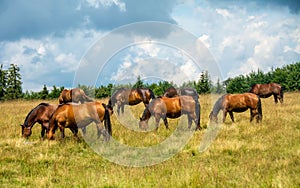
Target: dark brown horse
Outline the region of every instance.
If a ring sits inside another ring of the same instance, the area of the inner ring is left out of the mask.
[[[57,109],[53,114],[50,120],[49,127],[47,131],[47,135],[48,139],[54,139],[54,134],[57,128],[59,128],[61,132],[61,138],[65,138],[64,129],[69,128],[73,133],[77,138],[78,128],[86,127],[86,126],[93,122],[96,123],[98,132],[98,138],[102,134],[105,138],[105,140],[109,140],[110,136],[108,135],[112,135],[112,131],[111,127],[110,116],[113,112],[112,109],[108,108],[104,103],[98,102],[90,102],[82,104],[73,104],[71,103],[60,105]],[[105,129],[103,129],[102,123],[104,120]]]
[[[44,138],[45,132],[49,125],[49,121],[52,115],[56,109],[57,109],[58,105],[54,105],[46,103],[41,103],[38,105],[29,112],[25,119],[23,124],[21,125],[22,129],[22,136],[27,138],[28,137],[32,134],[31,128],[32,129],[36,122],[40,124],[41,126],[41,138]]]
[[[117,105],[117,113],[119,114],[121,108],[121,112],[124,113],[124,105],[136,105],[142,102],[144,103],[145,107],[148,105],[150,100],[155,98],[155,96],[152,90],[150,89],[145,88],[131,89],[121,88],[119,89],[113,93],[109,100],[108,105],[108,107],[109,105],[112,109],[116,103]]]
[[[67,90],[69,89],[64,89],[61,93],[59,97],[59,104],[67,103],[71,102],[78,103],[90,102],[94,101],[94,100],[86,95],[83,90],[78,88],[73,88],[75,89]]]
[[[256,116],[257,122],[261,121],[262,119],[262,110],[260,97],[258,95],[251,93],[245,93],[243,94],[226,94],[219,98],[216,102],[209,116],[210,120],[217,122],[217,116],[220,110],[224,111],[223,112],[223,121],[224,123],[226,118],[227,112],[228,112],[231,118],[232,122],[234,122],[234,119],[233,112],[243,112],[249,109],[250,109],[250,122],[252,121],[255,116]]]
[[[196,130],[201,129],[200,124],[200,111],[197,111],[195,100],[190,96],[178,96],[180,97],[167,98],[169,97],[164,97],[153,99],[145,109],[139,123],[140,128],[145,129],[147,129],[148,125],[148,121],[152,115],[153,116],[155,117],[156,125],[156,131],[158,128],[160,119],[164,120],[165,127],[168,129],[168,123],[167,118],[177,118],[184,114],[187,114],[188,118],[188,126],[190,129],[192,122],[193,121],[194,121],[196,125]]]
[[[277,83],[271,83],[269,84],[254,84],[249,91],[250,92],[258,95],[262,98],[267,98],[271,96],[272,95],[274,96],[274,100],[277,105],[278,101],[278,98],[280,102],[283,103],[283,89],[281,85]]]

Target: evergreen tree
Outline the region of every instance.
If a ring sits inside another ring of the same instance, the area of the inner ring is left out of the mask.
[[[11,64],[8,70],[7,79],[7,83],[5,99],[16,99],[22,97],[22,86],[21,77],[20,72],[19,74],[20,69],[17,65],[13,64]]]
[[[224,88],[222,84],[221,85],[220,80],[218,77],[215,89],[215,92],[218,94],[224,93]]]
[[[44,99],[48,98],[49,91],[48,90],[45,84],[43,88],[43,89],[40,93],[40,98],[44,100]]]
[[[3,70],[3,66],[1,63],[0,70],[0,100],[3,100],[5,95],[6,86],[7,82],[7,71],[5,70]]]
[[[203,71],[200,76],[200,79],[196,85],[196,89],[199,94],[205,94],[210,93],[210,89],[212,85],[211,81],[209,77],[208,71]]]
[[[133,88],[143,88],[144,86],[143,80],[142,82],[140,75],[139,77],[138,75],[136,83],[133,85]]]

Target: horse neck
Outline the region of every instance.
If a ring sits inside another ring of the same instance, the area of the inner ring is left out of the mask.
[[[43,104],[40,104],[37,106],[29,112],[24,121],[24,126],[27,127],[32,127],[34,123],[35,123],[37,122],[36,117],[37,117],[36,113],[35,113],[38,108],[41,108],[39,107]]]
[[[143,113],[141,120],[144,121],[148,121],[150,119],[151,115],[150,111],[149,111],[148,107],[146,107]]]
[[[224,95],[218,99],[214,106],[212,111],[213,115],[217,116],[219,112],[222,108],[223,98],[224,100],[225,95]]]

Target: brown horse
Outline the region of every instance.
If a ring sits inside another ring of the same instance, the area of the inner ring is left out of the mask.
[[[50,120],[49,127],[47,131],[47,135],[48,139],[54,139],[54,134],[58,126],[61,132],[61,138],[65,138],[64,129],[69,128],[73,133],[77,138],[78,128],[86,127],[86,126],[93,122],[96,123],[98,132],[98,138],[102,133],[106,141],[108,141],[110,137],[109,135],[112,135],[112,131],[111,127],[110,116],[113,112],[112,109],[108,108],[104,103],[98,102],[90,102],[82,104],[73,104],[71,103],[60,105],[57,109],[53,114]],[[103,129],[102,123],[104,120],[105,129]]]
[[[198,94],[196,90],[197,89],[187,87],[183,88],[181,88],[177,89],[172,86],[170,86],[165,92],[163,96],[171,98],[178,96],[189,96],[193,97],[194,101],[195,99],[196,105],[197,110],[196,108],[197,113],[199,111],[200,111],[199,95]]]
[[[148,121],[152,114],[155,118],[156,122],[156,131],[158,128],[161,117],[164,121],[164,123],[166,128],[169,129],[168,124],[167,118],[177,118],[184,114],[187,114],[188,118],[188,127],[190,128],[192,123],[192,119],[195,122],[196,126],[196,130],[201,129],[200,124],[200,111],[197,111],[195,100],[190,96],[181,96],[172,98],[164,97],[153,99],[145,109],[139,123],[140,128],[146,129],[148,126]]]
[[[257,122],[261,121],[262,119],[262,112],[261,101],[259,96],[252,93],[245,93],[243,94],[226,94],[219,98],[216,102],[209,116],[210,120],[217,122],[217,116],[220,110],[224,111],[223,112],[223,121],[224,123],[226,118],[227,112],[231,115],[230,116],[233,123],[234,119],[233,112],[243,112],[249,109],[250,109],[250,122],[252,121],[255,116],[256,116]]]
[[[277,105],[278,101],[278,98],[282,104],[283,102],[283,89],[281,85],[277,83],[270,83],[268,84],[254,84],[249,91],[251,93],[257,94],[258,95],[262,98],[267,98],[271,96],[272,95],[274,96],[274,100]]]
[[[94,101],[94,100],[86,95],[83,90],[78,88],[73,88],[75,89],[67,90],[69,89],[64,89],[61,93],[59,97],[59,104],[67,103],[71,102],[78,103],[90,102]]]
[[[45,138],[44,137],[46,130],[49,126],[49,121],[52,115],[56,109],[57,109],[58,105],[54,105],[46,103],[41,103],[38,105],[29,112],[25,119],[23,124],[21,125],[22,129],[22,136],[28,138],[32,133],[31,129],[37,121],[41,126],[41,138]]]
[[[124,105],[136,105],[142,102],[144,103],[145,107],[148,105],[150,100],[155,98],[155,96],[152,90],[150,89],[145,88],[131,89],[121,88],[114,92],[109,101],[108,104],[112,109],[116,103],[117,105],[117,113],[119,114],[121,108],[121,112],[124,113]]]

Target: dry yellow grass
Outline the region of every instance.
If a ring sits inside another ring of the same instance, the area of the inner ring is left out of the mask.
[[[42,101],[12,101],[0,103],[0,149],[0,186],[5,187],[22,187],[26,186],[53,187],[101,187],[105,186],[130,187],[219,187],[296,187],[300,186],[299,174],[300,170],[300,93],[294,93],[286,93],[284,104],[275,105],[272,98],[262,99],[263,115],[263,121],[259,124],[249,122],[249,112],[234,114],[236,123],[232,124],[229,116],[221,127],[216,138],[205,152],[199,152],[199,146],[205,134],[210,128],[195,132],[192,137],[179,153],[167,160],[156,165],[138,168],[122,166],[111,162],[94,152],[84,140],[77,143],[68,129],[65,141],[40,141],[40,125],[34,125],[32,137],[27,141],[20,137],[21,131],[20,125],[30,110]],[[127,117],[119,118],[114,114],[112,118],[113,130],[113,137],[121,143],[137,147],[146,147],[155,145],[170,137],[176,129],[178,120],[170,120],[171,131],[166,130],[162,122],[157,133],[153,132],[138,132],[129,129],[137,129],[136,125],[137,121]],[[208,124],[208,116],[214,101],[219,96],[204,95],[200,97],[201,109],[201,126]],[[143,104],[125,108],[137,119],[143,112]],[[120,124],[120,120],[127,122],[126,126]],[[95,126],[89,126],[89,131],[93,131]],[[49,101],[53,104],[57,101]]]

